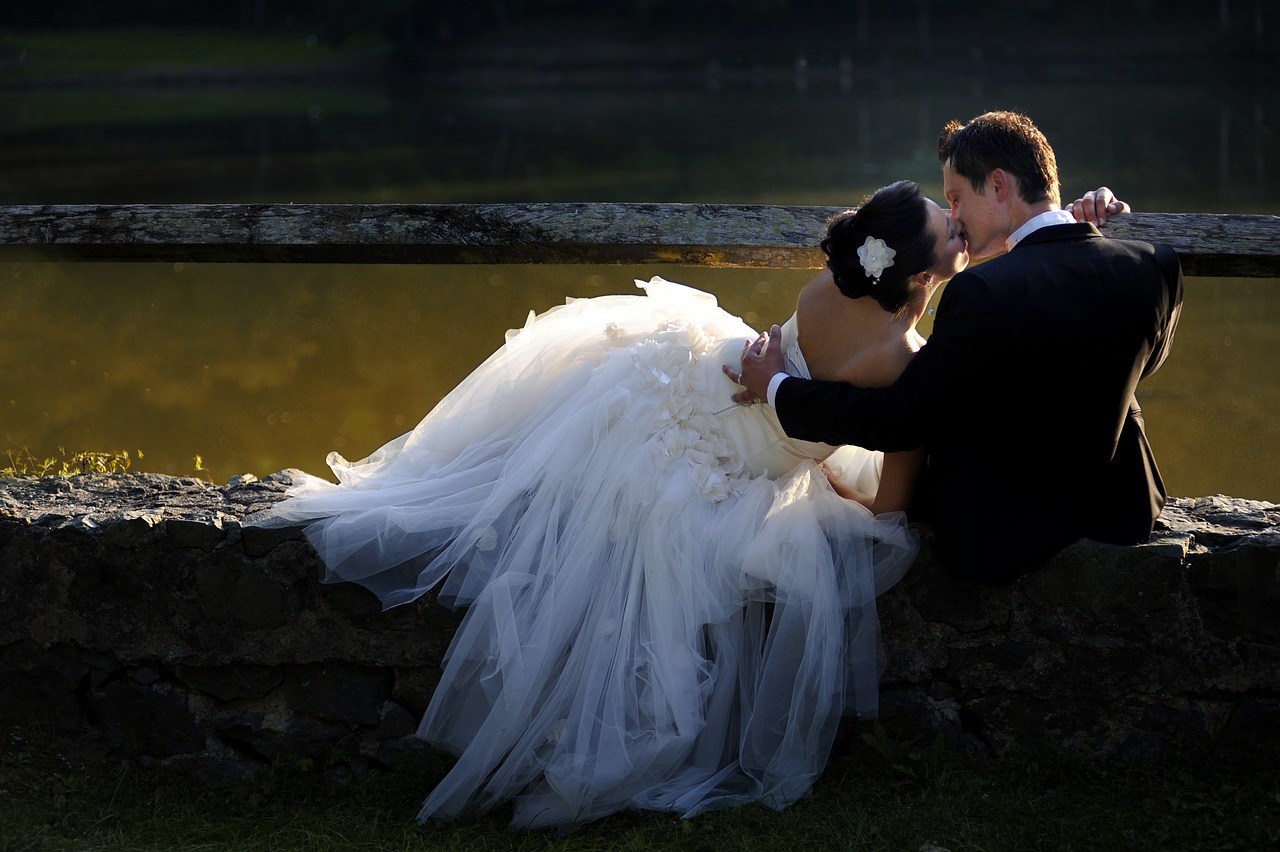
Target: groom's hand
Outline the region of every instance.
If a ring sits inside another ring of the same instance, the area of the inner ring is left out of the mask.
[[[775,374],[786,371],[782,351],[782,341],[781,328],[775,323],[767,334],[761,334],[755,341],[745,343],[738,372],[727,365],[721,367],[726,375],[734,382],[747,389],[732,396],[734,402],[747,403],[766,400],[769,383]]]
[[[1130,205],[1115,197],[1114,193],[1105,186],[1085,193],[1082,197],[1072,202],[1068,209],[1074,216],[1078,222],[1090,222],[1099,226],[1105,225],[1108,215],[1130,212]]]

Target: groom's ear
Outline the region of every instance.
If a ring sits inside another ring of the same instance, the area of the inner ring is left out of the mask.
[[[1013,179],[1011,175],[1000,168],[996,168],[989,173],[987,183],[988,189],[993,192],[994,200],[999,202],[1003,202],[1007,200],[1010,192],[1013,188],[1011,183]]]

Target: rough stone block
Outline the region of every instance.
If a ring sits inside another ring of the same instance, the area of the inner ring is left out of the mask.
[[[432,755],[412,734],[439,680],[439,665],[461,615],[439,606],[432,594],[385,613],[371,594],[355,586],[321,584],[318,559],[298,528],[262,528],[242,521],[282,497],[289,477],[239,477],[222,487],[191,479],[133,474],[0,481],[0,722],[11,725],[49,724],[67,733],[96,725],[95,754],[160,761],[209,778],[248,776],[272,761],[345,769],[350,775]],[[953,581],[933,558],[931,537],[923,530],[921,556],[907,577],[878,601],[884,661],[880,719],[895,733],[943,737],[954,746],[1000,753],[1013,745],[1089,750],[1147,762],[1187,748],[1242,761],[1259,752],[1274,756],[1280,741],[1280,506],[1216,496],[1172,501],[1150,543],[1123,548],[1078,542],[1041,570],[1006,587],[989,589]]]

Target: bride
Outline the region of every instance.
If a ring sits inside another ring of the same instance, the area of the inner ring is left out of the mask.
[[[875,598],[905,575],[917,551],[904,512],[921,458],[794,441],[785,436],[770,406],[733,404],[736,387],[722,372],[757,333],[701,292],[654,277],[639,295],[577,299],[533,317],[409,432],[357,463],[329,454],[337,484],[304,474],[270,513],[277,522],[300,523],[326,566],[324,580],[360,582],[392,608],[436,588],[441,603],[468,609],[445,658],[444,672],[417,734],[459,758],[423,804],[419,820],[477,815],[511,800],[514,826],[567,828],[625,809],[666,810],[689,816],[710,808],[756,800],[779,809],[806,795],[826,762],[841,715],[876,715],[878,670]],[[889,385],[924,342],[915,327],[936,287],[966,265],[968,257],[956,224],[911,181],[879,189],[860,209],[834,218],[821,245],[827,268],[803,288],[784,332],[790,373],[867,385]]]

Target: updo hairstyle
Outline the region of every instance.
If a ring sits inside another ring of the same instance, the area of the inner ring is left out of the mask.
[[[929,228],[926,201],[919,185],[913,181],[903,180],[879,189],[855,210],[839,214],[829,222],[826,238],[819,244],[827,259],[826,263],[840,292],[851,299],[871,295],[887,312],[897,313],[909,299],[911,277],[934,266],[936,262],[936,238]],[[884,269],[878,281],[869,276],[860,261],[858,250],[869,237],[879,239],[896,252],[892,265]]]

